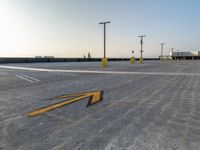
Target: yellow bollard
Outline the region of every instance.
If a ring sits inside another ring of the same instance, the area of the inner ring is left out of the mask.
[[[108,60],[105,56],[104,59],[103,57],[101,63],[102,67],[107,67],[108,65]]]
[[[141,56],[139,62],[141,64],[143,64],[143,58]]]
[[[135,62],[135,57],[131,56],[133,57],[130,57],[130,64],[134,64]]]
[[[164,60],[161,56],[160,61],[161,62],[165,61]]]

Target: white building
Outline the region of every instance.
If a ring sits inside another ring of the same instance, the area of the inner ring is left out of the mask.
[[[200,51],[193,51],[187,52],[179,51],[175,52],[171,51],[170,54],[170,58],[172,59],[176,59],[174,60],[179,59],[200,59]]]

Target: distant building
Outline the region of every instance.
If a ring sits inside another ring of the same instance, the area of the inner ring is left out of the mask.
[[[54,58],[54,56],[44,56],[44,58]]]
[[[191,51],[192,55],[195,56],[199,56],[200,54],[200,52],[198,51]]]
[[[176,59],[180,60],[178,59],[183,60],[181,59],[186,60],[196,60],[196,59],[200,60],[200,51],[193,51],[187,52],[179,51],[175,52],[171,51],[170,54],[170,59],[178,60]]]
[[[35,58],[42,58],[42,56],[35,56]]]

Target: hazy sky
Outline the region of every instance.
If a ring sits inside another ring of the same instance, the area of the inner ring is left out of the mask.
[[[199,39],[200,31],[200,0],[0,0],[0,57],[11,56],[23,57],[42,56],[46,55],[50,56],[65,57],[81,57],[91,51],[92,57],[103,57],[103,26],[98,24],[100,21],[112,21],[107,27],[107,57],[130,57],[131,50],[135,50],[135,55],[139,56],[140,40],[137,36],[141,34],[148,35],[144,40],[144,57],[157,57],[160,53],[160,42],[166,42],[165,54],[168,54],[171,47],[182,50],[200,50],[200,43]]]

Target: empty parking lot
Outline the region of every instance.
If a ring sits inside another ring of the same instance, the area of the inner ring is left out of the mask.
[[[125,150],[123,149],[133,150],[137,149],[144,150],[163,150],[167,149],[172,150],[200,150],[200,61],[166,61],[162,63],[158,61],[147,61],[143,64],[136,64],[132,65],[127,62],[109,62],[109,67],[105,68],[100,67],[99,62],[55,63],[5,64],[0,64],[0,149],[5,150],[18,149],[28,150],[26,149],[41,150],[51,149],[88,150]],[[102,100],[88,107],[87,106],[88,101],[91,97],[87,96],[82,99],[66,105],[53,109],[32,117],[28,116],[27,113],[75,98],[80,97],[80,95],[71,96],[66,99],[61,98],[60,96],[79,93],[89,93],[102,90]]]

